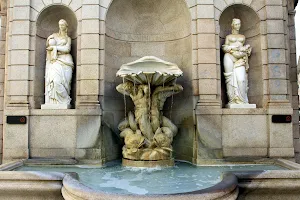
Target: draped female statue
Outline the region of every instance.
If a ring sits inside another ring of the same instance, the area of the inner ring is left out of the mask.
[[[231,24],[232,30],[232,34],[226,36],[226,40],[222,48],[225,54],[224,57],[224,65],[225,73],[224,73],[226,84],[227,93],[229,102],[228,103],[228,108],[235,104],[249,104],[247,95],[248,89],[248,75],[247,75],[249,67],[248,61],[248,57],[250,56],[252,48],[248,44],[244,46],[245,42],[245,35],[239,34],[240,26],[241,28],[241,23],[240,19],[233,19]]]
[[[59,24],[59,32],[51,35],[47,38],[46,47],[47,52],[45,76],[45,105],[42,105],[42,109],[63,109],[70,108],[70,104],[71,100],[70,95],[72,74],[74,66],[72,57],[70,53],[71,49],[71,38],[67,35],[68,27],[67,22],[63,19],[61,19],[58,24]]]

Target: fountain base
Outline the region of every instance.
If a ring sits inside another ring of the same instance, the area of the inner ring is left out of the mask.
[[[124,159],[123,157],[122,161],[122,165],[126,167],[145,167],[149,168],[160,167],[173,167],[175,165],[174,160],[175,159],[163,160],[134,160]]]

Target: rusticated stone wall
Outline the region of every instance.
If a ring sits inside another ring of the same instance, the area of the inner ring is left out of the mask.
[[[2,0],[1,2],[0,0],[0,164],[2,163],[2,159],[3,139],[3,120],[4,100],[4,91],[5,73],[5,67],[6,55],[6,51],[5,53],[7,43],[6,42],[6,31],[7,17],[6,0]]]

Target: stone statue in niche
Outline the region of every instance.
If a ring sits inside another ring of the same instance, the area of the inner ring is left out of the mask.
[[[59,32],[51,35],[47,38],[46,47],[46,58],[45,81],[45,103],[42,107],[42,109],[66,109],[70,108],[70,104],[71,100],[70,95],[72,74],[74,66],[72,57],[70,53],[71,49],[71,38],[67,35],[68,29],[68,24],[64,19],[60,19],[58,24],[59,26]]]
[[[236,18],[232,20],[231,28],[232,26],[232,34],[226,36],[226,40],[224,45],[221,46],[225,54],[223,64],[224,62],[224,67],[225,71],[224,73],[226,85],[228,99],[229,101],[226,107],[233,108],[256,108],[256,104],[249,104],[247,93],[248,93],[248,74],[249,66],[248,59],[251,54],[252,49],[249,44],[245,44],[245,36],[239,33],[241,25],[241,20]]]

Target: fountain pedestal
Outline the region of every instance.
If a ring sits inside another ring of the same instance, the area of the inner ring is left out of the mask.
[[[178,132],[177,128],[162,112],[164,104],[167,98],[183,90],[182,86],[176,83],[177,76],[182,76],[182,72],[177,65],[162,60],[152,56],[146,56],[134,62],[122,65],[116,76],[123,77],[123,83],[117,86],[117,91],[123,94],[125,99],[125,95],[130,96],[135,106],[134,111],[126,113],[126,101],[124,101],[125,105],[125,119],[120,123],[118,127],[121,132],[120,135],[124,139],[123,154],[123,166],[141,167],[174,166],[174,160],[172,157],[172,144],[173,138]]]
[[[174,160],[173,158],[166,160],[154,160],[150,161],[142,160],[132,160],[124,158],[122,160],[122,165],[128,167],[142,167],[153,168],[158,166],[161,167],[170,167],[174,166]]]

